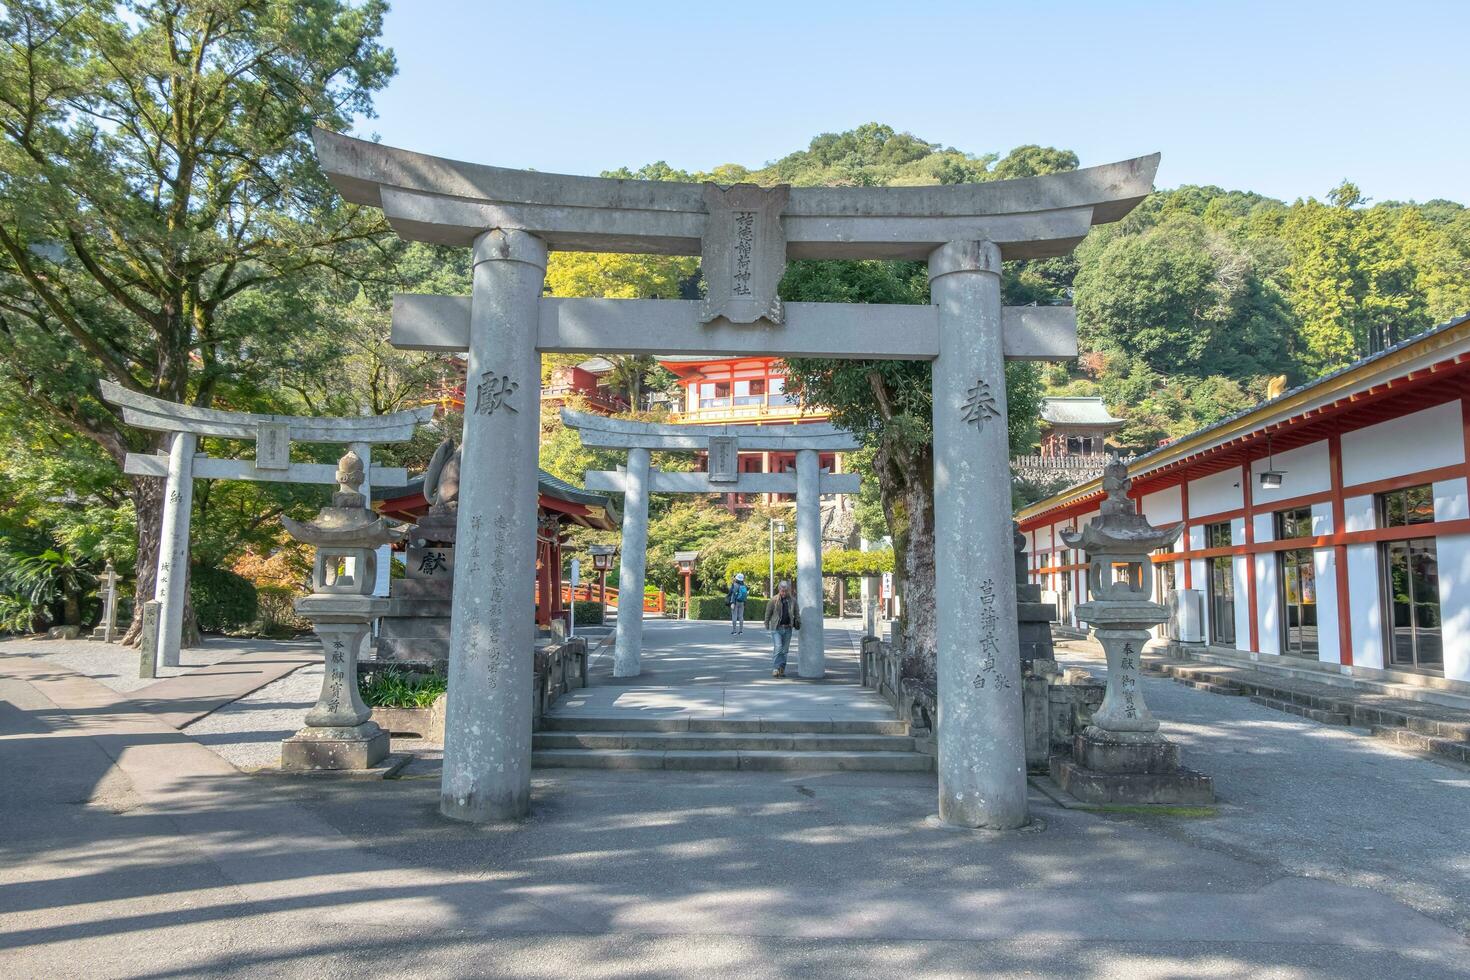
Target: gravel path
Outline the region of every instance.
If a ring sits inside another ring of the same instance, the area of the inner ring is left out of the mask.
[[[1371,888],[1389,894],[1470,936],[1470,767],[1418,758],[1370,736],[1366,729],[1324,725],[1252,703],[1249,699],[1202,692],[1167,679],[1143,675],[1143,693],[1167,736],[1181,745],[1183,764],[1212,776],[1220,805],[1218,817],[1203,820],[1147,821],[1153,829],[1289,873]],[[1068,644],[1058,648],[1058,661],[1106,676],[1101,656]]]
[[[293,734],[303,726],[306,713],[316,701],[323,683],[324,667],[312,664],[267,685],[184,728],[184,733],[223,757],[239,770],[247,771],[280,766],[281,740]]]

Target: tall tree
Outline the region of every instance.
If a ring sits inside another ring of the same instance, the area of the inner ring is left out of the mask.
[[[883,512],[894,546],[895,585],[904,598],[902,630],[906,643],[908,673],[927,680],[933,679],[935,640],[935,559],[931,369],[925,361],[867,361],[788,358],[788,389],[806,403],[827,407],[833,423],[859,434],[870,448]],[[929,303],[927,273],[922,263],[880,262],[807,262],[792,263],[781,286],[781,296],[790,301],[882,303]],[[1038,370],[1032,365],[1013,362],[1007,365],[1008,424],[1012,453],[1029,452],[1035,444],[1041,384]]]
[[[377,214],[339,205],[316,167],[308,136],[313,122],[344,129],[355,115],[371,114],[371,96],[394,72],[393,55],[377,42],[386,5],[382,0],[131,0],[22,0],[5,5],[0,25],[0,368],[31,408],[94,440],[119,466],[129,448],[162,447],[122,427],[118,414],[97,399],[97,379],[108,377],[133,390],[195,405],[229,404],[237,382],[264,394],[281,337],[304,326],[292,283],[323,268],[347,274],[384,229]],[[130,489],[138,524],[138,593],[151,598],[159,532],[162,483],[135,478]]]

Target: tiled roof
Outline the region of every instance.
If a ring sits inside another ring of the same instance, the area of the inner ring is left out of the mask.
[[[577,504],[606,507],[611,505],[610,497],[606,494],[581,488],[555,477],[543,470],[539,470],[538,488],[540,493],[555,499]],[[372,500],[390,500],[422,494],[424,481],[421,477],[399,487],[387,487],[373,486],[371,492]]]
[[[1122,424],[1125,420],[1111,416],[1101,398],[1091,397],[1048,397],[1042,399],[1041,419],[1050,424],[1103,426]]]

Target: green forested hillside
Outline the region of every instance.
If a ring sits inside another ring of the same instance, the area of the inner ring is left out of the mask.
[[[1100,395],[1130,423],[1118,434],[1121,445],[1142,450],[1260,401],[1269,378],[1282,374],[1297,385],[1470,309],[1470,213],[1458,202],[1376,202],[1346,179],[1336,187],[1312,188],[1292,203],[1211,185],[1160,189],[1121,223],[1096,228],[1071,258],[1012,264],[1006,281],[1009,302],[1073,302],[1077,306],[1082,356],[1074,363],[1053,365],[1042,374],[1046,393]],[[819,134],[807,147],[759,168],[730,163],[707,173],[681,172],[664,163],[609,172],[609,176],[805,185],[905,185],[989,181],[1075,169],[1080,163],[1071,150],[1027,145],[1003,153],[976,145],[958,149],[873,122],[848,132]],[[646,258],[628,271],[631,278],[647,277]],[[806,284],[817,272],[797,273]],[[838,293],[855,290],[832,282]]]

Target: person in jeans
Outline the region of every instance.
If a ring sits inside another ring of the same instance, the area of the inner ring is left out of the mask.
[[[774,648],[772,677],[784,677],[792,629],[800,629],[801,621],[795,598],[791,595],[789,582],[784,580],[779,583],[777,596],[768,604],[764,622],[767,629],[772,631]]]
[[[730,609],[732,635],[743,633],[743,629],[745,614],[745,604],[749,593],[744,574],[740,572],[735,578],[727,594],[727,604]]]

